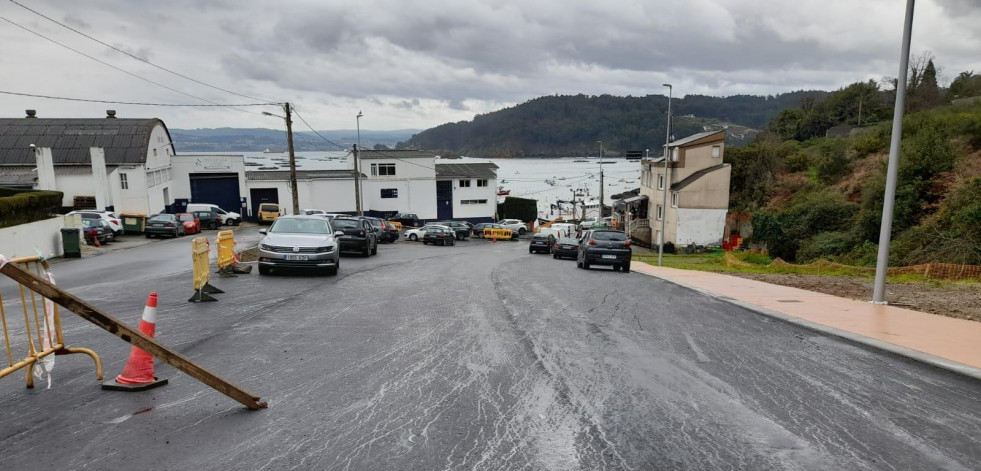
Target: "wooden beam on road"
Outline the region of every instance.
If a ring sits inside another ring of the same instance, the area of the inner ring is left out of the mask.
[[[35,292],[53,301],[74,313],[170,365],[244,405],[249,409],[254,410],[267,407],[267,402],[260,402],[260,397],[256,396],[193,362],[189,359],[139,332],[138,330],[128,326],[71,294],[13,263],[4,263],[0,268],[0,272]]]

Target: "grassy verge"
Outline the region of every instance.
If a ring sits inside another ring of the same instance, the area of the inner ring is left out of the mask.
[[[680,269],[699,270],[726,273],[775,274],[787,274],[833,276],[852,276],[870,279],[874,278],[874,272],[860,267],[851,268],[842,266],[828,267],[821,267],[797,265],[767,266],[773,260],[763,255],[745,252],[733,252],[734,257],[749,265],[743,266],[727,266],[723,251],[698,254],[663,254],[663,266]],[[890,282],[903,283],[926,282],[938,287],[944,286],[977,285],[977,283],[960,281],[956,282],[930,279],[918,274],[899,274],[886,277]],[[657,266],[657,253],[635,253],[632,259]]]

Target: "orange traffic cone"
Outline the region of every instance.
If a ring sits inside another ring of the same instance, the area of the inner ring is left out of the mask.
[[[102,388],[109,390],[140,391],[167,384],[168,379],[159,379],[154,376],[154,361],[152,356],[138,347],[133,346],[128,360],[122,373],[113,380],[103,383]],[[157,292],[149,294],[139,327],[139,331],[152,339],[155,333],[156,310],[157,306]]]

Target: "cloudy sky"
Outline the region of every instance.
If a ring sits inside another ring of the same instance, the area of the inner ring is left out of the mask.
[[[363,110],[362,129],[423,129],[552,94],[664,95],[663,82],[673,83],[675,94],[771,94],[802,89],[834,90],[853,81],[897,75],[905,0],[357,0],[172,0],[165,2],[142,0],[16,0],[41,14],[150,62],[226,90],[269,101],[292,101],[305,119],[317,129],[354,129],[357,112]],[[6,0],[0,2],[0,91],[126,102],[243,104],[257,102],[177,77],[110,49]],[[981,71],[981,0],[919,0],[915,8],[912,53],[933,52],[944,82],[967,70]],[[82,103],[0,95],[0,117],[21,117],[25,108],[37,109],[40,117],[102,117],[106,108],[115,108],[120,117],[161,117],[172,128],[223,127],[281,127],[276,119],[256,113],[275,107],[234,109],[174,108]],[[125,71],[116,70],[33,34],[45,36]],[[125,72],[149,79],[187,95],[143,81]]]

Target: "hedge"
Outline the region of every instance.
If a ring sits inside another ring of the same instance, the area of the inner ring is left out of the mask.
[[[530,221],[537,221],[538,213],[537,204],[537,200],[509,196],[505,198],[504,202],[498,204],[498,219],[516,219],[527,222]]]
[[[37,221],[49,218],[52,213],[60,209],[64,193],[56,191],[45,191],[23,190],[0,187],[0,227],[8,227]]]

